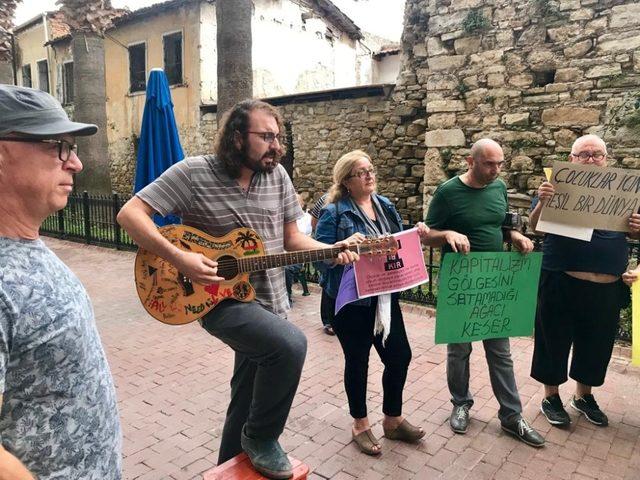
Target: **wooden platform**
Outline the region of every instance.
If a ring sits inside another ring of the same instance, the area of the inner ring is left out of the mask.
[[[220,465],[204,473],[203,480],[258,480],[266,478],[254,470],[249,459],[245,453],[242,453]],[[293,468],[293,480],[306,480],[309,472],[309,467],[296,459],[289,457],[291,463]]]

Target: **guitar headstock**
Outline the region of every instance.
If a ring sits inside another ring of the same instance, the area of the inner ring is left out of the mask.
[[[393,236],[388,234],[383,236],[367,238],[364,242],[359,245],[359,250],[361,255],[370,255],[375,256],[392,255],[396,253],[398,249],[398,240]]]

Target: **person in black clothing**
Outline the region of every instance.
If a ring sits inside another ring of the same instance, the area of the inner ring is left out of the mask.
[[[370,349],[374,346],[384,364],[383,383],[383,429],[385,438],[410,442],[418,441],[426,434],[421,428],[411,425],[402,415],[403,391],[411,358],[411,351],[405,330],[398,294],[384,294],[349,303],[334,315],[332,324],[341,345],[345,358],[344,380],[350,413],[353,418],[352,437],[362,452],[371,455],[381,454],[381,446],[371,431],[367,413],[366,394]],[[376,174],[370,158],[364,151],[356,150],[342,156],[334,166],[333,175],[334,183],[330,190],[317,227],[316,238],[320,241],[340,240],[362,242],[365,235],[374,236],[402,231],[402,221],[394,205],[386,198],[376,193]],[[330,298],[336,299],[344,268],[322,265],[322,286]],[[428,235],[428,226],[418,223],[418,232],[422,239]]]
[[[611,356],[621,308],[629,304],[629,293],[621,278],[627,268],[628,248],[626,235],[622,232],[594,230],[592,240],[588,242],[546,233],[543,245],[543,261],[538,296],[538,305],[535,323],[535,343],[530,376],[544,384],[544,398],[540,409],[552,426],[568,426],[571,420],[559,395],[559,385],[567,381],[568,357],[572,346],[573,352],[569,374],[576,382],[576,391],[569,404],[594,424],[600,426],[608,425],[607,415],[601,410],[592,393],[592,388],[603,385]],[[586,135],[577,139],[573,145],[570,156],[571,163],[606,166],[607,148],[603,140],[594,135]],[[543,205],[554,195],[554,187],[550,182],[540,184],[530,217],[530,224],[535,230]],[[629,217],[630,235],[637,239],[640,231],[640,215],[636,213]],[[625,278],[630,283],[632,275],[628,271]]]
[[[321,290],[321,297],[320,314],[324,332],[328,335],[336,335],[331,324],[334,315],[335,305],[335,299],[329,296],[324,288]],[[313,231],[315,231],[318,221],[320,218],[322,209],[325,205],[328,193],[325,193],[317,200],[313,207],[309,212],[311,216],[311,222]]]

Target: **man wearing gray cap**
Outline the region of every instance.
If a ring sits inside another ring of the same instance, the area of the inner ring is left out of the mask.
[[[95,125],[71,122],[58,102],[43,91],[0,84],[0,241],[0,479],[121,480],[121,435],[113,382],[95,324],[91,302],[79,279],[39,240],[39,228],[46,217],[64,207],[73,188],[74,175],[83,169],[73,137],[92,135],[98,130]]]

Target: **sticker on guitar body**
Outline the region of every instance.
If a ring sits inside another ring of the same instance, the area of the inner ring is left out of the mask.
[[[243,255],[246,256],[259,254],[260,252],[259,245],[255,233],[249,230],[243,232],[239,232],[236,238],[234,244],[239,245],[244,250]]]
[[[204,287],[205,292],[209,293],[210,299],[214,302],[210,306],[214,306],[222,300],[228,298],[233,298],[233,293],[232,289],[228,288],[220,290],[221,284],[211,284]]]
[[[393,255],[398,249],[397,241],[392,237],[368,239],[360,245],[336,246],[312,250],[267,254],[262,240],[256,232],[248,228],[238,228],[219,238],[214,237],[193,227],[182,225],[171,225],[158,229],[164,238],[181,250],[204,255],[218,264],[217,275],[225,279],[216,284],[202,285],[194,282],[167,261],[143,249],[139,249],[135,263],[136,290],[143,306],[151,316],[162,322],[173,325],[182,325],[201,318],[224,300],[229,299],[245,302],[254,301],[256,293],[250,282],[250,273],[307,262],[315,262],[335,258],[345,247],[362,255],[383,256]]]

